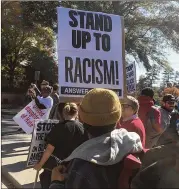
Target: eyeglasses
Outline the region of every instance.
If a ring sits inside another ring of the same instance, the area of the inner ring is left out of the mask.
[[[127,104],[122,104],[122,108],[126,109],[133,106],[130,106],[132,105]]]

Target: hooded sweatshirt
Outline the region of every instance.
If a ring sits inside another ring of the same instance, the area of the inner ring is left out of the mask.
[[[161,121],[161,116],[160,111],[156,108],[154,108],[154,103],[152,98],[147,96],[140,96],[138,99],[140,107],[139,108],[138,117],[139,115],[139,117],[142,121],[145,127],[147,120],[147,115],[153,108],[154,120],[155,123],[160,125]]]
[[[93,138],[85,142],[75,149],[69,157],[62,161],[63,164],[70,162],[67,173],[64,175],[66,178],[65,182],[53,181],[51,184],[50,188],[111,188],[116,188],[119,182],[123,189],[127,187],[123,187],[129,184],[129,180],[132,172],[128,171],[129,175],[125,172],[120,172],[124,165],[121,160],[123,160],[128,154],[133,153],[141,152],[143,150],[139,135],[133,132],[128,132],[124,129],[116,129],[111,132],[98,137]],[[122,180],[119,181],[119,175]],[[130,166],[133,167],[132,163]]]
[[[115,164],[121,161],[127,154],[141,152],[143,149],[141,141],[139,135],[134,132],[129,132],[128,133],[126,129],[116,129],[111,132],[95,138],[93,138],[85,142],[75,149],[69,157],[64,160],[63,161],[63,162],[67,162],[77,158],[80,159],[100,165],[106,166]]]

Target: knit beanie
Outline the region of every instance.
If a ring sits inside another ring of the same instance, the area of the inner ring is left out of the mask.
[[[81,121],[89,125],[94,126],[105,126],[117,123],[121,116],[121,105],[118,97],[116,93],[107,89],[97,88],[89,91],[84,97],[79,107],[79,114]]]

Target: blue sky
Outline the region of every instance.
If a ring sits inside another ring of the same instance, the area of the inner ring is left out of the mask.
[[[167,51],[166,51],[168,55],[168,56],[165,57],[167,58],[169,63],[171,66],[175,71],[179,71],[179,54],[173,51],[174,50],[167,49]],[[145,75],[146,71],[142,65],[138,65],[137,63],[136,68],[137,76],[137,80],[139,79],[140,75]]]

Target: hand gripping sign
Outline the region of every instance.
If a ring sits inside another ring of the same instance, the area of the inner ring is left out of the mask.
[[[33,132],[34,126],[34,120],[37,119],[48,119],[49,113],[49,109],[39,109],[35,103],[35,101],[33,101],[31,102],[15,116],[14,115],[13,119],[27,134],[31,134]]]

